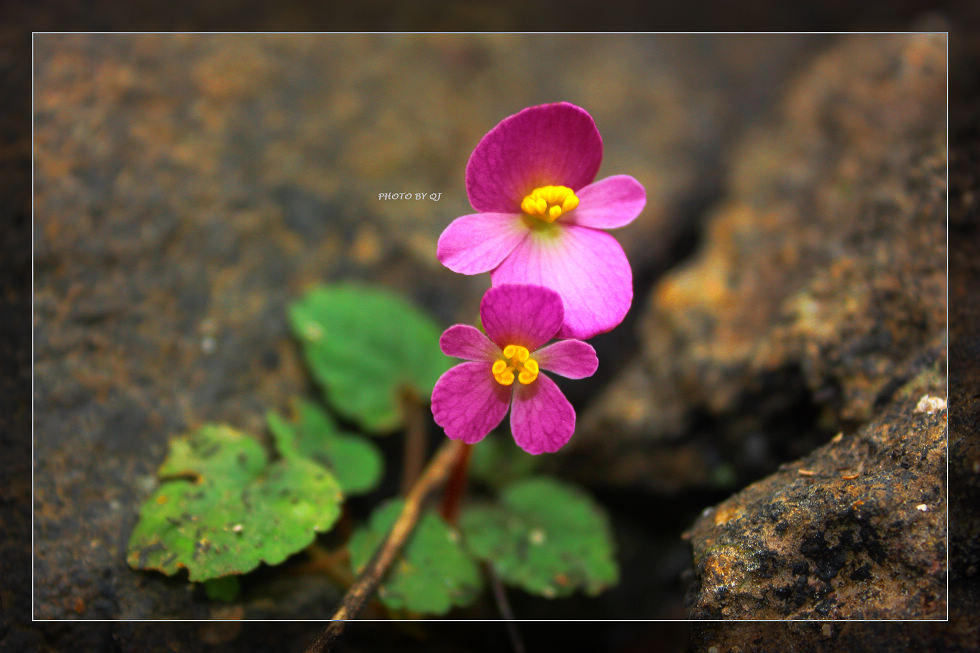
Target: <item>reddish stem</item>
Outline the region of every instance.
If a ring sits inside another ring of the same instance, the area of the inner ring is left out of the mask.
[[[455,525],[458,514],[458,509],[465,486],[467,477],[468,465],[473,446],[465,443],[460,449],[458,456],[443,494],[443,500],[441,508],[441,517],[451,525]]]
[[[427,445],[427,423],[424,404],[410,391],[406,389],[401,398],[401,406],[405,429],[403,445],[403,464],[401,484],[401,494],[406,497],[422,470],[424,464]]]

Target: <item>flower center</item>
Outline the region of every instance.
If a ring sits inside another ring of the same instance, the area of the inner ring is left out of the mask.
[[[503,350],[503,358],[494,362],[491,370],[495,380],[502,385],[508,386],[514,383],[516,370],[519,382],[526,385],[531,383],[537,378],[539,371],[539,365],[530,355],[529,349],[519,345],[507,345]]]
[[[522,211],[528,215],[552,223],[564,213],[571,211],[578,206],[579,200],[571,188],[564,186],[549,186],[537,187],[521,201]]]

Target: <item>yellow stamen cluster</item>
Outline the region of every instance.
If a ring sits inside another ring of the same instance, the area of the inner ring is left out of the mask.
[[[515,370],[517,373],[516,379],[522,384],[530,384],[537,378],[539,371],[539,365],[530,355],[529,349],[519,345],[507,345],[503,350],[504,359],[498,360],[494,362],[491,370],[495,380],[502,385],[508,386],[513,384],[515,379]]]
[[[571,188],[564,186],[552,186],[537,187],[521,201],[522,212],[530,216],[536,217],[549,223],[553,222],[563,214],[572,210],[578,206],[579,200]]]

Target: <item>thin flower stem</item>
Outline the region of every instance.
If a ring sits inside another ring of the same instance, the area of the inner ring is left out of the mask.
[[[423,500],[446,480],[464,444],[458,441],[449,441],[438,450],[406,496],[405,504],[384,542],[376,551],[371,560],[348,591],[332,618],[332,622],[321,632],[313,643],[306,649],[306,653],[320,653],[331,650],[342,634],[346,621],[355,619],[377,588],[415,527],[420,516]]]
[[[413,392],[406,390],[401,396],[401,406],[403,419],[405,423],[405,433],[403,443],[403,463],[401,485],[401,495],[407,495],[422,470],[426,451],[427,422],[424,405]]]
[[[459,453],[443,495],[443,500],[441,508],[441,515],[448,524],[455,525],[462,496],[465,488],[468,470],[468,465],[473,446],[469,444],[464,444]]]
[[[342,506],[341,511],[341,515],[337,523],[336,528],[341,538],[345,542],[349,540],[353,530],[351,515],[346,501]]]
[[[493,568],[492,564],[486,564],[485,568],[490,579],[497,608],[505,622],[506,627],[514,653],[525,653],[525,648],[521,637],[514,621],[514,615],[506,595],[506,592],[503,584]]]

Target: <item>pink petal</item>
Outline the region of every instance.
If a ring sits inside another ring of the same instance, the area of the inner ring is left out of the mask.
[[[535,351],[533,356],[542,370],[548,370],[567,378],[578,379],[588,377],[594,374],[598,366],[598,359],[594,348],[587,343],[577,340],[562,340]]]
[[[599,229],[610,229],[624,226],[630,223],[640,214],[646,203],[645,189],[636,179],[627,175],[615,175],[593,183],[576,192],[580,202],[577,208],[570,212],[566,218],[562,218],[566,223]]]
[[[542,373],[529,385],[518,385],[515,391],[511,415],[511,427],[513,436],[519,447],[532,454],[549,453],[556,451],[566,444],[574,432],[575,424],[575,412],[573,408],[554,382]]]
[[[461,216],[450,223],[440,236],[437,246],[437,257],[440,262],[452,271],[463,274],[478,274],[494,269],[526,236],[529,230],[524,224],[520,215],[512,213],[480,213]]]
[[[473,361],[492,361],[498,357],[501,350],[478,329],[469,325],[457,324],[448,328],[440,337],[440,348],[444,354]]]
[[[612,329],[622,321],[631,306],[633,292],[631,268],[623,250],[616,240],[607,233],[589,228],[556,223],[553,229],[531,231],[531,236],[521,243],[491,274],[492,286],[518,283],[543,285],[560,293],[564,306],[564,323],[558,337],[584,339]]]
[[[562,326],[564,315],[561,299],[557,293],[541,286],[523,285],[504,285],[496,284],[485,293],[481,303],[480,313],[483,326],[490,338],[502,349],[510,344],[521,345],[532,351],[552,339]]]
[[[502,421],[507,411],[512,395],[512,387],[499,385],[492,377],[491,364],[486,362],[466,362],[449,369],[436,381],[431,400],[431,408],[435,422],[442,427],[449,438],[456,439],[472,444],[481,440]]]
[[[484,136],[471,154],[466,170],[466,189],[471,204],[477,211],[519,212],[521,199],[535,188],[548,185],[563,185],[576,190],[590,183],[597,173],[602,157],[602,139],[591,116],[584,109],[565,102],[530,107],[504,119]]]

